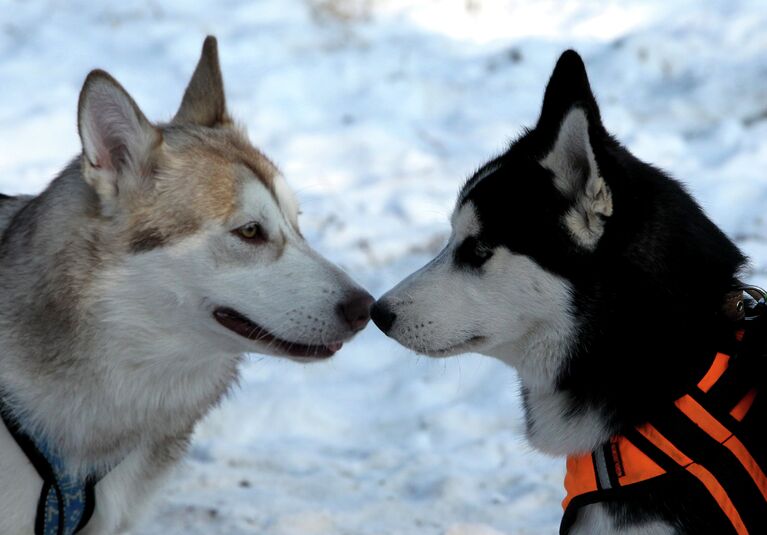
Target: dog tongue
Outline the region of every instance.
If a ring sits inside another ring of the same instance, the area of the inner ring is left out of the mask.
[[[327,345],[327,348],[334,352],[338,351],[342,348],[343,344],[342,342],[334,342]]]

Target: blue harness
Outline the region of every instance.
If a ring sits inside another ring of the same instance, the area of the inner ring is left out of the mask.
[[[90,519],[95,508],[95,500],[94,487],[100,478],[92,474],[82,479],[75,478],[66,471],[63,461],[49,446],[44,440],[37,440],[24,432],[19,424],[11,415],[0,397],[0,413],[8,430],[43,480],[43,486],[37,506],[35,526],[35,535],[72,535],[83,529]]]

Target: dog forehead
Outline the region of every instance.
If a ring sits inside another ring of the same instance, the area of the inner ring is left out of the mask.
[[[275,177],[275,189],[267,188],[262,182],[255,180],[246,180],[242,187],[242,197],[240,201],[241,210],[246,214],[253,216],[277,217],[280,212],[293,228],[297,229],[297,203],[293,194],[283,177],[279,175]]]
[[[273,176],[278,173],[277,167],[264,154],[251,144],[244,130],[234,126],[210,128],[193,125],[172,125],[162,125],[163,142],[170,152],[187,152],[194,151],[215,159],[241,163],[251,169],[254,175],[268,185],[271,181]]]
[[[234,128],[207,128],[183,126],[179,127],[169,126],[164,130],[164,140],[168,149],[161,168],[167,183],[175,183],[171,188],[184,191],[187,187],[193,188],[193,194],[185,193],[185,202],[192,205],[199,213],[207,218],[227,218],[240,203],[244,185],[257,181],[279,203],[294,207],[296,202],[291,201],[276,166],[261,152],[251,145],[244,132]]]
[[[469,178],[461,189],[458,197],[457,204],[459,206],[465,203],[475,189],[483,180],[497,171],[501,166],[501,162],[494,160],[482,166],[471,178]]]
[[[275,198],[290,224],[297,230],[298,228],[298,215],[299,211],[298,202],[294,193],[283,176],[278,173],[274,178],[274,188],[273,190]]]

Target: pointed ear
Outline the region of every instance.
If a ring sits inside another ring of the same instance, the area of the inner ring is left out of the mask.
[[[122,189],[128,189],[144,177],[150,167],[148,163],[154,148],[160,143],[162,137],[159,131],[149,122],[133,100],[119,83],[104,71],[94,70],[88,76],[80,93],[78,113],[78,127],[83,149],[83,177],[96,191],[102,202],[102,207],[109,213],[114,206],[118,192]]]
[[[578,106],[568,112],[560,125],[553,145],[550,151],[539,163],[552,172],[555,186],[572,204],[564,219],[564,223],[577,243],[586,249],[593,250],[604,232],[606,222],[613,212],[612,192],[600,173],[595,157],[591,139],[589,119],[586,111]]]
[[[562,122],[566,114],[576,105],[584,109],[589,117],[592,127],[601,126],[601,120],[599,114],[599,109],[591,88],[585,66],[579,54],[572,50],[567,50],[560,57],[556,64],[546,88],[541,113],[535,130],[546,131],[556,130]]]
[[[200,59],[185,92],[181,105],[172,122],[176,124],[191,124],[210,127],[228,124],[231,122],[226,110],[223,82],[219,63],[216,37],[208,36],[204,41]]]

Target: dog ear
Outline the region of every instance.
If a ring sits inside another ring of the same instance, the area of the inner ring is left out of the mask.
[[[582,59],[578,53],[572,50],[566,50],[559,58],[553,71],[545,91],[541,113],[536,127],[536,131],[551,132],[556,132],[567,114],[574,106],[578,106],[585,110],[588,116],[590,124],[594,127],[601,127],[601,122],[598,105],[591,89],[585,66]]]
[[[535,130],[548,145],[548,151],[540,161],[540,165],[552,172],[555,186],[572,204],[564,219],[564,223],[577,243],[586,249],[593,250],[604,232],[605,222],[613,213],[612,194],[597,165],[593,147],[606,134],[601,122],[598,106],[590,86],[584,63],[576,51],[568,50],[560,56],[546,89],[541,114]]]
[[[550,152],[539,162],[542,166],[552,172],[555,186],[572,204],[564,219],[564,223],[576,241],[586,249],[593,250],[604,232],[606,220],[613,214],[612,192],[600,173],[594,154],[590,133],[590,126],[587,112],[579,107],[573,107],[566,115],[562,121]]]
[[[151,167],[149,163],[153,149],[160,143],[162,137],[159,131],[149,122],[133,100],[121,85],[106,72],[94,69],[87,77],[80,94],[78,112],[78,127],[83,149],[83,177],[97,192],[106,211],[111,211],[120,189],[129,189],[129,179],[134,181],[146,175]]]
[[[231,122],[226,109],[223,81],[219,62],[216,37],[208,36],[204,41],[200,59],[185,92],[181,105],[172,122],[176,124],[191,124],[209,127],[213,127],[227,124]]]

